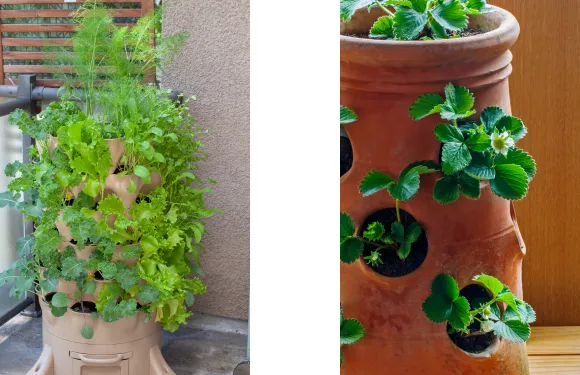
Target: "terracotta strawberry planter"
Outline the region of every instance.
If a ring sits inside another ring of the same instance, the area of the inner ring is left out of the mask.
[[[488,184],[483,184],[480,200],[461,199],[449,205],[439,205],[432,197],[434,184],[439,175],[428,175],[421,179],[421,189],[413,200],[402,203],[401,207],[423,226],[428,244],[426,257],[416,270],[402,277],[388,277],[378,274],[361,259],[350,265],[341,264],[341,303],[345,316],[358,319],[365,328],[365,338],[356,344],[343,347],[344,359],[341,369],[342,375],[425,374],[479,374],[516,375],[529,374],[525,344],[514,344],[498,338],[485,352],[476,355],[464,352],[451,341],[445,325],[431,323],[422,312],[421,305],[430,293],[431,281],[442,272],[455,277],[461,289],[472,283],[472,276],[483,273],[499,277],[517,296],[522,297],[521,267],[525,249],[510,202],[493,195]],[[512,56],[509,50],[519,35],[519,24],[509,12],[499,9],[493,13],[471,18],[471,27],[480,27],[491,31],[475,36],[457,39],[407,42],[364,39],[347,36],[367,32],[380,13],[358,10],[351,23],[341,24],[341,104],[355,111],[359,117],[357,123],[344,125],[353,146],[354,161],[351,170],[341,177],[341,211],[351,215],[359,230],[367,218],[377,211],[394,207],[394,202],[386,190],[364,199],[357,189],[365,174],[372,168],[396,177],[409,163],[419,160],[439,161],[440,144],[433,135],[433,128],[439,121],[434,117],[414,122],[409,115],[409,108],[420,94],[441,92],[448,82],[468,87],[475,95],[479,113],[483,107],[496,105],[511,113],[508,85]]]

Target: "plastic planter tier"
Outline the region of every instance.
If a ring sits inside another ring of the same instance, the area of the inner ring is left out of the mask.
[[[401,204],[401,208],[410,214],[423,226],[428,242],[428,252],[425,260],[417,270],[403,277],[386,277],[376,273],[361,259],[350,265],[341,264],[341,303],[345,316],[359,320],[365,328],[365,337],[354,345],[347,345],[342,348],[344,359],[341,369],[341,375],[423,374],[493,374],[512,375],[529,374],[525,344],[516,344],[498,339],[485,353],[469,354],[457,347],[448,336],[445,324],[434,324],[427,319],[420,307],[429,294],[432,281],[441,272],[455,277],[461,289],[470,284],[473,276],[484,273],[499,277],[517,296],[522,297],[521,267],[525,249],[510,202],[493,195],[488,184],[483,183],[480,200],[470,200],[463,197],[450,205],[440,205],[432,197],[433,187],[440,174],[421,176],[421,190],[412,200]],[[457,39],[407,42],[365,39],[347,35],[366,34],[381,12],[377,7],[370,14],[365,7],[357,12],[350,23],[341,23],[341,104],[355,111],[359,117],[358,122],[344,126],[352,143],[354,156],[353,167],[341,179],[341,211],[349,214],[360,228],[367,217],[378,210],[395,207],[395,203],[386,191],[364,198],[357,189],[366,172],[375,169],[396,177],[409,163],[420,160],[439,160],[440,145],[433,133],[434,126],[441,121],[436,115],[420,121],[412,121],[408,109],[420,94],[442,92],[448,82],[468,87],[475,95],[479,115],[483,107],[494,105],[511,114],[508,80],[511,70],[512,55],[509,50],[519,36],[519,25],[511,13],[498,8],[496,12],[472,18],[470,27],[491,31],[475,36]]]

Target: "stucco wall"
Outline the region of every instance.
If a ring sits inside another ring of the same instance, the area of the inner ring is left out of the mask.
[[[202,165],[199,175],[215,178],[214,194],[207,199],[208,206],[221,208],[224,215],[218,215],[208,221],[208,234],[204,242],[208,252],[201,258],[208,292],[196,299],[196,310],[224,316],[247,319],[248,309],[250,266],[250,33],[249,26],[250,0],[223,0],[218,2],[203,0],[170,0],[163,25],[165,34],[189,30],[191,34],[186,46],[170,68],[163,73],[161,81],[163,87],[182,91],[188,95],[196,95],[199,99],[190,106],[198,124],[209,131],[204,143],[210,159]]]

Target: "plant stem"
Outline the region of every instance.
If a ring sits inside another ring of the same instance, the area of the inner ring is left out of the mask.
[[[399,201],[397,198],[395,201],[396,205],[396,210],[397,220],[400,224],[401,222],[400,212],[399,205]]]
[[[375,0],[375,3],[385,12],[390,16],[394,16],[394,14],[385,7],[377,0]]]
[[[454,119],[453,122],[453,124],[456,128],[458,126],[457,119]]]
[[[492,304],[496,302],[496,300],[495,298],[489,301],[489,302],[482,306],[478,309],[474,310],[469,313],[473,316],[474,316],[478,314],[486,308],[490,306]]]

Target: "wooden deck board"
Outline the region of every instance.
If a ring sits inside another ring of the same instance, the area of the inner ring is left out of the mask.
[[[572,375],[570,374],[580,375],[580,327],[533,327],[531,337],[527,344],[527,350],[529,358],[530,371],[531,375]]]

